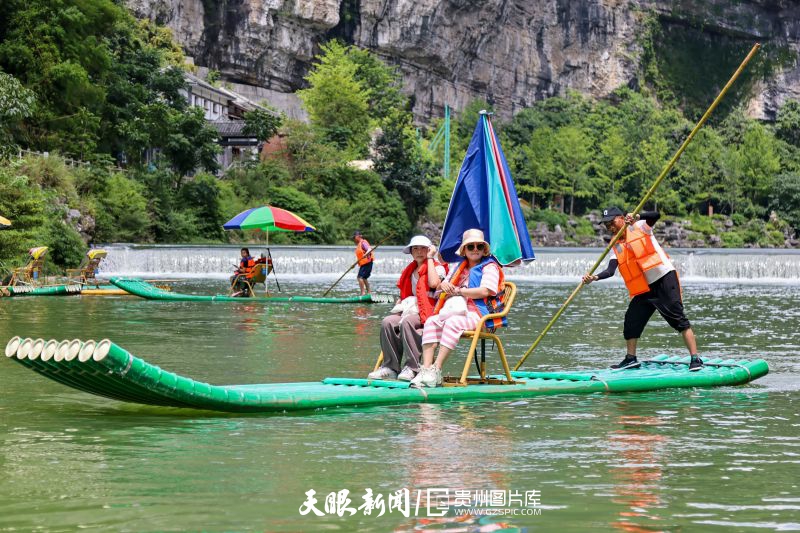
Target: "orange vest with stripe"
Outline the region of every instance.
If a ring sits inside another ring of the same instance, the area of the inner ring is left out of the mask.
[[[503,312],[504,306],[502,299],[504,295],[505,286],[504,279],[504,273],[502,268],[493,256],[489,256],[476,266],[470,269],[469,276],[468,288],[475,288],[480,287],[484,267],[490,263],[495,263],[498,265],[499,275],[498,291],[496,295],[481,299],[472,299],[481,317],[487,314]],[[506,317],[501,318],[495,318],[486,322],[485,327],[490,330],[500,327],[508,326]],[[457,267],[450,279],[455,283],[459,282],[464,270],[468,264],[468,260],[464,260]],[[434,310],[434,314],[438,314],[443,306],[446,299],[446,295],[442,294]]]
[[[362,239],[357,246],[355,253],[357,257],[359,267],[365,265],[373,261],[373,256],[371,252],[368,254],[366,250],[370,250],[371,246],[366,239]],[[366,245],[366,249],[364,249],[364,245]]]
[[[618,262],[619,270],[629,292],[630,298],[651,291],[644,272],[663,264],[662,260],[654,246],[650,235],[642,231],[634,225],[630,225],[626,231],[626,241],[615,244],[615,252]]]

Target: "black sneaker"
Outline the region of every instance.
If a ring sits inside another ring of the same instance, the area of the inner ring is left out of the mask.
[[[639,368],[640,364],[635,356],[626,355],[626,356],[620,363],[610,366],[610,368],[615,369],[628,369]]]
[[[701,358],[697,356],[692,356],[690,360],[689,367],[689,372],[698,371],[704,367],[704,364]]]

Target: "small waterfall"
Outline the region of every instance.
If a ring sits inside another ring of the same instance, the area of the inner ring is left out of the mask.
[[[137,245],[111,245],[104,248],[110,252],[100,272],[104,276],[116,276],[202,278],[224,278],[230,275],[238,261],[240,247],[230,245],[208,246],[180,245],[149,246]],[[724,281],[770,283],[800,283],[800,252],[791,250],[757,250],[684,249],[669,251],[683,281]],[[352,246],[271,246],[276,273],[286,276],[338,277],[355,261]],[[589,269],[602,251],[598,249],[544,248],[536,250],[537,260],[527,265],[507,270],[511,278],[550,281],[574,281]],[[401,246],[380,247],[376,254],[375,277],[396,278],[409,261],[411,256],[403,254]],[[263,249],[251,245],[251,250],[256,257]]]

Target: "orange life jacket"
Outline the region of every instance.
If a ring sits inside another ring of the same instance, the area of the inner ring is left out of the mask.
[[[625,241],[615,244],[615,252],[618,262],[619,270],[629,292],[630,298],[651,291],[644,272],[663,264],[662,259],[653,245],[651,237],[634,225],[627,226]]]
[[[427,260],[419,267],[419,275],[416,286],[416,297],[420,318],[421,325],[425,323],[428,317],[434,314],[435,299],[429,295],[430,291],[427,277],[428,265]],[[416,261],[412,261],[403,271],[397,283],[397,287],[401,290],[401,299],[404,299],[412,295],[412,276],[414,272],[418,267]],[[442,264],[434,260],[434,267],[438,267]],[[447,271],[447,264],[444,269]]]
[[[366,240],[362,238],[361,242],[357,246],[355,251],[357,258],[359,267],[365,265],[373,261],[373,255],[371,251],[368,254],[366,250],[371,250],[371,246]]]
[[[251,257],[250,256],[241,259],[239,269],[239,273],[244,275],[248,279],[253,277],[254,273],[254,268],[256,261]]]

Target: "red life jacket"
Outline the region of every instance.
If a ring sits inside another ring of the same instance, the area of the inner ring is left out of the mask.
[[[416,297],[420,318],[421,325],[425,323],[428,317],[434,314],[435,299],[429,296],[430,290],[427,277],[428,269],[427,259],[419,268],[419,275],[416,286]],[[413,294],[412,289],[412,275],[418,267],[416,261],[412,261],[403,271],[397,283],[401,293],[401,299],[405,299]],[[435,268],[442,264],[434,260]],[[447,264],[444,269],[447,271]]]

